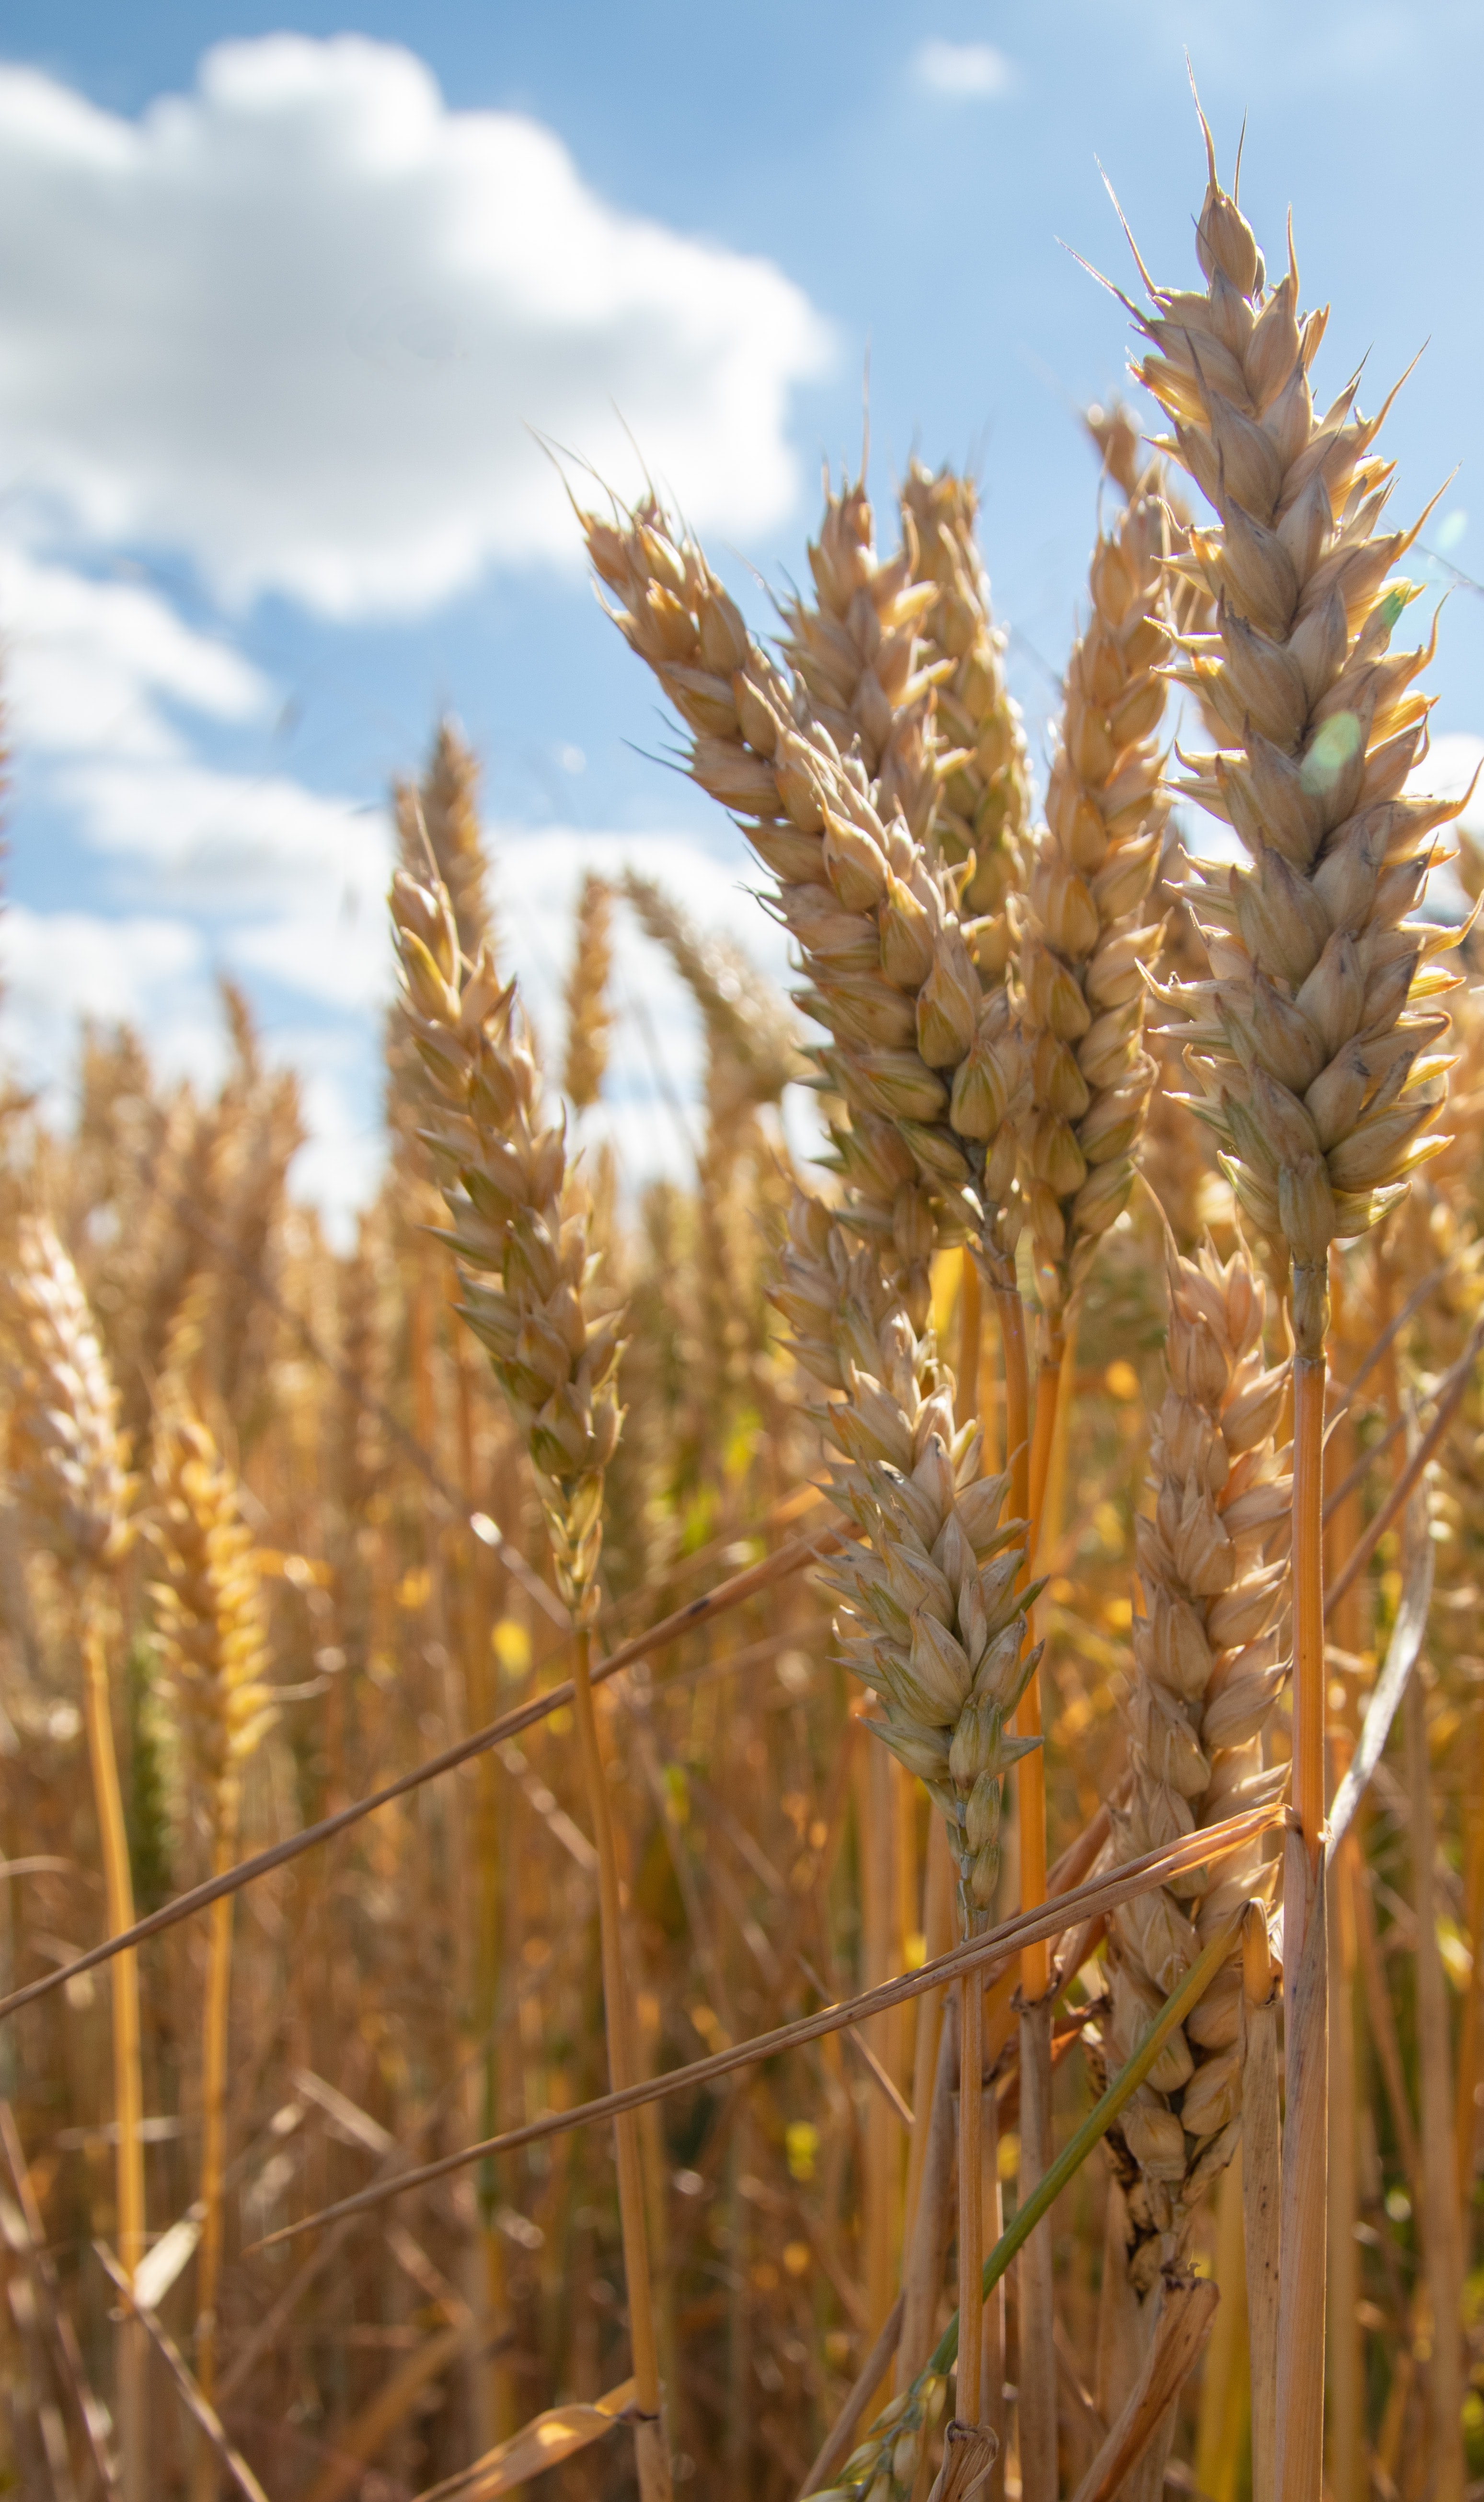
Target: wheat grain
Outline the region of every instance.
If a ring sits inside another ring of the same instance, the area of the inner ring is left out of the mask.
[[[796,1356],[813,1378],[841,1394],[824,1414],[827,1438],[845,1457],[830,1471],[835,1500],[866,1535],[866,1549],[846,1551],[824,1575],[843,1602],[835,1632],[842,1659],[883,1700],[883,1717],[867,1724],[912,1775],[922,1778],[942,1816],[958,1878],[961,1923],[965,1939],[985,1930],[997,1884],[1004,1775],[1028,1745],[1011,1734],[1010,1720],[1037,1655],[1023,1656],[1026,1613],[1035,1595],[1022,1586],[1024,1524],[999,1518],[1010,1477],[982,1474],[983,1437],[976,1421],[955,1427],[953,1386],[868,1247],[851,1254],[843,1229],[823,1202],[796,1193],[775,1299],[793,1328]],[[961,1992],[960,2307],[966,2325],[960,2359],[957,2417],[966,2437],[980,2438],[983,1995],[977,1981]],[[924,2421],[920,2412],[902,2432],[891,2470],[896,2485],[910,2492]]]

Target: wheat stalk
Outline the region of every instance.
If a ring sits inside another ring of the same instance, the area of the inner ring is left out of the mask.
[[[188,1797],[208,1827],[211,1876],[224,1874],[236,1855],[243,1767],[278,1715],[263,1678],[267,1661],[265,1610],[252,1535],[243,1519],[240,1489],[202,1421],[168,1381],[153,1442],[153,1507],[150,1527],[164,1577],[152,1585],[156,1626],[181,1730]],[[196,2278],[195,2376],[205,2399],[214,2399],[219,2334],[217,2311],[223,2240],[223,2181],[232,1922],[232,1899],[225,1895],[213,1908],[207,1985],[202,2021],[202,2144],[198,2196],[202,2215]],[[211,2502],[219,2482],[214,2457],[204,2444],[197,2452],[196,2502]]]
[[[1381,421],[1355,416],[1355,384],[1316,417],[1308,378],[1327,316],[1299,317],[1297,260],[1271,289],[1252,230],[1221,186],[1207,130],[1208,186],[1196,235],[1205,292],[1150,288],[1153,313],[1134,317],[1150,347],[1139,373],[1174,423],[1169,449],[1220,514],[1219,527],[1195,531],[1180,569],[1206,582],[1217,602],[1215,634],[1182,638],[1178,678],[1197,692],[1220,739],[1181,787],[1237,832],[1251,865],[1197,868],[1197,905],[1210,956],[1211,982],[1170,989],[1170,1006],[1191,1025],[1188,1055],[1231,1181],[1253,1224],[1282,1246],[1289,1265],[1296,1347],[1294,1508],[1295,1722],[1293,1791],[1304,1847],[1290,1849],[1285,1900],[1290,2103],[1284,2168],[1284,2316],[1278,2478],[1285,2499],[1318,2494],[1322,2445],[1325,2140],[1323,1906],[1319,1877],[1325,1774],[1324,1599],[1320,1525],[1330,1244],[1365,1232],[1405,1192],[1410,1172],[1442,1142],[1427,1126],[1444,1102],[1443,1018],[1426,1004],[1448,981],[1433,961],[1455,935],[1405,921],[1439,849],[1431,838],[1459,806],[1401,795],[1424,747],[1428,700],[1413,687],[1430,650],[1391,653],[1390,642],[1416,588],[1388,578],[1416,531],[1379,532],[1392,472],[1369,455]]]
[[[133,1486],[118,1423],[118,1401],[74,1265],[50,1223],[28,1220],[20,1228],[17,1263],[5,1292],[10,1385],[9,1473],[10,1493],[34,1536],[47,1541],[66,1576],[82,1636],[86,1728],[110,1931],[116,1936],[134,1926],[133,1888],[113,1732],[108,1655],[108,1581],[131,1543]],[[118,2256],[130,2277],[144,2256],[146,2232],[141,2045],[137,1954],[129,1949],[112,1960],[113,2044]],[[118,2394],[125,2502],[146,2502],[145,2347],[138,2325],[126,2321],[119,2331]]]
[[[620,1315],[592,1313],[588,1199],[566,1157],[561,1129],[542,1126],[536,1066],[517,1018],[516,985],[499,983],[487,943],[471,967],[461,956],[450,896],[397,872],[389,903],[402,980],[402,1008],[422,1061],[428,1116],[422,1131],[453,1222],[446,1238],[462,1266],[463,1315],[488,1353],[531,1458],[562,1595],[575,1617],[574,1702],[585,1784],[597,1848],[605,2004],[611,2080],[621,2090],[635,2075],[616,1847],[590,1682],[590,1625],[596,1610],[604,1474],[622,1424],[617,1393]],[[663,2432],[638,2130],[627,2114],[615,2123],[636,2392],[635,2448],[643,2502],[667,2502],[671,2478]]]

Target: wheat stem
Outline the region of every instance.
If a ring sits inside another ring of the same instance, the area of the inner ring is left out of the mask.
[[[1325,1695],[1323,1553],[1323,1452],[1326,1367],[1323,1355],[1316,1359],[1300,1356],[1296,1359],[1293,1496],[1295,1645],[1293,1799],[1312,1863],[1317,1864],[1325,1808]]]
[[[112,1976],[114,2100],[118,2142],[116,2161],[118,2258],[130,2282],[146,2248],[141,2028],[137,1954],[130,1949],[113,1958]],[[133,1889],[113,1730],[101,1594],[92,1586],[84,1592],[83,1635],[85,1724],[100,1837],[108,1922],[115,1937],[133,1926]],[[146,2502],[145,2341],[139,2322],[131,2317],[120,2326],[118,2343],[118,2410],[124,2502]]]
[[[598,1861],[599,1922],[610,2084],[619,2093],[638,2081],[631,2040],[629,1998],[622,1943],[622,1910],[617,1853],[590,1679],[590,1634],[581,1626],[574,1640],[573,1704],[581,1771]],[[635,2449],[643,2502],[666,2502],[670,2487],[668,2456],[661,2428],[658,2344],[648,2253],[648,2238],[638,2122],[632,2112],[618,2114],[614,2126],[635,2393]]]
[[[979,1975],[970,1972],[961,1980],[960,2042],[959,2217],[959,2309],[964,2331],[960,2343],[956,2408],[959,2420],[975,2426],[981,2419],[983,2218],[983,2157],[982,2080],[984,2048],[983,1989]]]

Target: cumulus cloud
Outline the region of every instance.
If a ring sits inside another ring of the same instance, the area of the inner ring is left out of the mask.
[[[914,55],[913,68],[918,85],[934,94],[963,100],[981,100],[1004,96],[1012,91],[1017,82],[1013,64],[997,48],[984,41],[954,42],[940,37],[925,41]]]
[[[220,45],[204,56],[194,93],[159,99],[135,122],[107,114],[37,70],[0,67],[0,224],[27,244],[0,264],[0,456],[10,477],[95,539],[179,546],[229,599],[276,589],[330,616],[423,608],[466,584],[487,564],[574,556],[574,532],[559,486],[529,429],[572,448],[624,487],[637,484],[631,434],[698,524],[747,537],[785,513],[796,484],[786,429],[791,389],[827,358],[826,328],[801,292],[776,267],[617,209],[585,185],[561,141],[531,118],[449,110],[427,69],[408,51],[351,35],[324,42],[280,35]]]
[[[273,1005],[273,1049],[309,1071],[307,1107],[313,1137],[295,1179],[304,1192],[342,1212],[368,1189],[376,1151],[372,1011],[388,985],[382,904],[391,850],[386,815],[306,788],[287,774],[233,772],[201,761],[200,736],[217,725],[251,728],[272,710],[273,689],[218,637],[186,625],[157,593],[142,585],[96,579],[15,546],[0,548],[0,615],[5,621],[8,727],[23,761],[27,839],[39,846],[62,831],[87,862],[79,883],[86,908],[45,911],[17,902],[0,918],[0,1038],[10,1068],[64,1117],[81,1018],[135,1026],[166,1074],[213,1082],[223,1058],[215,972],[229,969]]]
[[[8,618],[10,726],[26,763],[28,800],[84,852],[86,908],[46,911],[18,903],[0,917],[0,1041],[9,1068],[66,1118],[81,1018],[133,1024],[166,1075],[215,1082],[224,1057],[215,974],[230,970],[266,1005],[271,1054],[302,1071],[308,1138],[293,1174],[295,1193],[319,1204],[339,1239],[374,1187],[380,1161],[380,1015],[392,984],[383,904],[392,842],[385,812],[309,789],[282,772],[235,772],[202,761],[200,735],[214,724],[253,725],[271,716],[276,691],[224,644],[183,622],[152,589],[90,578],[15,548],[0,551],[0,612]],[[686,836],[497,825],[491,828],[495,896],[507,955],[554,1067],[562,1047],[561,988],[579,882],[588,867],[617,881],[627,864],[658,880],[704,929],[726,929],[781,982],[788,978],[784,936],[745,891],[750,862],[740,838],[720,826],[711,845]],[[703,1047],[693,1005],[662,957],[621,913],[615,965],[616,1038],[606,1102],[584,1124],[586,1135],[610,1138],[631,1186],[658,1172],[686,1173],[697,1130]]]

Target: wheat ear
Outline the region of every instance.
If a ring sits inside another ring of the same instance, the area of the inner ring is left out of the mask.
[[[515,983],[501,986],[487,945],[471,966],[461,956],[450,896],[398,872],[389,902],[402,981],[402,1006],[424,1071],[426,1118],[422,1129],[453,1222],[445,1237],[460,1262],[464,1318],[487,1350],[532,1460],[561,1593],[575,1614],[574,1704],[585,1786],[598,1858],[600,1932],[611,2084],[620,2090],[637,2075],[623,1942],[617,1852],[590,1683],[590,1625],[596,1608],[604,1475],[622,1426],[617,1391],[620,1316],[592,1313],[588,1201],[558,1128],[542,1125],[538,1072],[518,1018]],[[643,2502],[667,2502],[671,2480],[663,2430],[638,2125],[630,2113],[614,2125],[635,2384],[635,2455]]]
[[[1283,1768],[1264,1769],[1261,1734],[1287,1674],[1274,1622],[1283,1600],[1287,1556],[1269,1560],[1270,1546],[1285,1543],[1292,1484],[1272,1436],[1288,1386],[1289,1365],[1265,1368],[1265,1293],[1240,1248],[1224,1267],[1208,1244],[1191,1259],[1168,1251],[1170,1311],[1165,1355],[1167,1382],[1150,1448],[1153,1510],[1135,1521],[1142,1611],[1132,1622],[1133,1674],[1125,1705],[1131,1794],[1111,1818],[1120,1862],[1265,1800],[1283,1782]],[[1163,2265],[1181,2256],[1196,2202],[1232,2151],[1240,2128],[1239,1951],[1184,2026],[1176,2030],[1109,2138],[1131,2229],[1126,2263],[1136,2294],[1147,2297]],[[1117,1910],[1110,1924],[1111,2011],[1106,2043],[1110,2068],[1127,2062],[1159,2008],[1237,1902],[1265,1892],[1272,1876],[1257,1851],[1224,1861],[1214,1888],[1201,1871]]]
[[[1288,1256],[1296,1350],[1294,1505],[1294,1799],[1300,1834],[1291,1839],[1284,1887],[1289,2106],[1285,2139],[1278,2483],[1286,2502],[1318,2495],[1322,2455],[1326,2129],[1324,1910],[1320,1867],[1325,1783],[1325,1664],[1321,1516],[1329,1245],[1366,1231],[1404,1192],[1410,1171],[1441,1142],[1427,1127],[1444,1102],[1443,1018],[1424,1004],[1447,982],[1433,960],[1456,935],[1405,921],[1439,849],[1433,835],[1461,806],[1401,794],[1424,746],[1428,699],[1413,688],[1429,649],[1391,654],[1391,637],[1418,587],[1387,578],[1416,533],[1379,531],[1392,471],[1369,454],[1381,422],[1355,415],[1355,383],[1317,417],[1308,380],[1327,316],[1299,317],[1297,259],[1271,289],[1252,230],[1221,186],[1207,130],[1208,185],[1196,237],[1205,291],[1152,290],[1141,377],[1174,422],[1171,449],[1221,517],[1218,528],[1195,531],[1182,569],[1203,576],[1218,603],[1214,635],[1182,639],[1180,675],[1221,726],[1217,750],[1196,761],[1186,790],[1237,832],[1251,865],[1197,872],[1212,981],[1170,991],[1171,1005],[1193,1026],[1188,1054],[1231,1183],[1250,1217]]]
[[[940,1239],[977,1238],[1014,1190],[1015,1145],[1009,1119],[1021,1076],[1004,991],[985,988],[974,960],[975,925],[960,917],[956,886],[871,780],[860,754],[843,757],[810,698],[750,638],[739,613],[692,541],[677,541],[653,504],[628,517],[624,528],[585,516],[590,552],[625,640],[651,665],[691,731],[688,768],[702,787],[739,815],[749,841],[775,882],[767,902],[797,943],[808,986],[797,1000],[830,1037],[816,1053],[822,1072],[848,1108],[834,1140],[854,1224],[874,1235],[900,1278],[915,1328],[925,1327],[929,1303],[928,1260]]]
[[[112,1722],[108,1655],[110,1577],[131,1542],[130,1508],[134,1488],[118,1428],[118,1399],[74,1265],[50,1223],[27,1221],[20,1229],[17,1262],[6,1294],[11,1385],[9,1489],[33,1534],[51,1547],[66,1577],[80,1624],[84,1676],[84,1711],[111,1934],[117,1935],[134,1925],[133,1888]],[[132,1948],[114,1957],[111,1970],[118,2255],[130,2275],[144,2257],[146,2234],[141,2037],[137,1955]],[[139,2324],[128,2319],[119,2327],[118,2396],[125,2502],[147,2502],[146,2349]]]
[[[163,1576],[152,1588],[163,1660],[172,1684],[184,1747],[188,1797],[209,1827],[211,1875],[224,1874],[236,1858],[243,1767],[277,1715],[263,1678],[267,1661],[265,1611],[253,1538],[242,1516],[240,1488],[200,1417],[172,1396],[163,1403],[154,1438],[152,1535]],[[208,2400],[214,2398],[218,2343],[217,2306],[223,2240],[223,2179],[233,1900],[225,1896],[214,1907],[202,2035],[201,2235],[197,2256],[194,2359],[197,2382]],[[219,2484],[216,2457],[204,2444],[198,2451],[195,2502],[211,2502]]]
[[[571,961],[563,996],[567,1018],[562,1089],[575,1111],[586,1111],[598,1099],[607,1066],[612,1019],[612,890],[605,880],[589,871],[582,880],[574,922]]]

